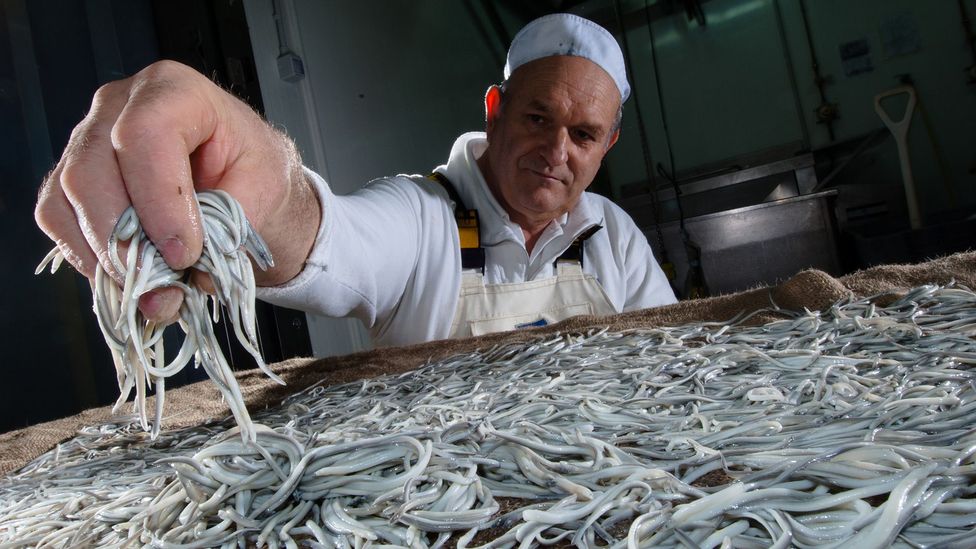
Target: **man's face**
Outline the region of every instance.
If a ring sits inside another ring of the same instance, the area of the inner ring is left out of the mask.
[[[571,209],[592,182],[604,156],[616,139],[616,132],[612,131],[620,103],[620,94],[613,80],[602,68],[587,59],[570,56],[553,56],[536,60],[519,67],[509,78],[501,105],[492,106],[492,90],[488,96],[487,137],[489,145],[479,164],[490,188],[513,220],[527,230],[538,228]]]

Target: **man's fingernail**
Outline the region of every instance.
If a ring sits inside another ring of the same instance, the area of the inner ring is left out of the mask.
[[[188,258],[189,250],[179,237],[170,237],[157,246],[165,262],[173,268],[178,269],[187,268],[190,264]]]
[[[139,308],[147,318],[157,318],[157,316],[164,304],[163,298],[157,293],[153,291],[150,291],[139,297]]]
[[[165,288],[158,291],[151,291],[140,296],[139,303],[139,307],[143,314],[147,319],[159,322],[170,322],[174,320],[179,310],[180,302],[180,296],[178,291],[174,292],[171,288]]]

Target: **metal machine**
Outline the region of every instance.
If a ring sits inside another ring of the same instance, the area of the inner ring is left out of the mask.
[[[689,260],[688,247],[681,232],[681,219],[673,219],[678,199],[685,214],[684,225],[688,237],[700,250],[700,263],[705,285],[711,294],[724,294],[763,284],[775,284],[804,269],[814,268],[838,275],[840,270],[832,203],[838,191],[811,192],[817,185],[813,154],[805,154],[718,175],[707,176],[683,182],[678,189],[660,189],[655,197],[660,204],[661,218],[669,221],[660,224],[661,239],[657,235],[651,196],[645,193],[623,201],[623,206],[644,231],[659,258],[662,241],[675,268],[674,287],[679,296],[688,296],[689,267],[695,259]]]

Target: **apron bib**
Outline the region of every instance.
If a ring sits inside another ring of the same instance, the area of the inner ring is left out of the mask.
[[[593,275],[583,273],[579,262],[559,261],[556,276],[538,280],[518,283],[485,284],[481,272],[467,272],[463,274],[458,305],[449,337],[456,338],[475,336],[527,327],[545,326],[578,315],[608,315],[616,312],[604,290]]]
[[[581,314],[605,315],[617,313],[596,277],[582,272],[583,246],[586,239],[599,230],[601,226],[594,226],[581,233],[556,261],[556,275],[545,279],[516,283],[484,284],[485,251],[480,244],[480,230],[477,211],[465,207],[455,187],[442,173],[434,172],[427,177],[440,184],[454,203],[455,218],[458,225],[462,265],[462,280],[457,310],[449,334],[449,338],[459,338],[529,327],[545,326]]]

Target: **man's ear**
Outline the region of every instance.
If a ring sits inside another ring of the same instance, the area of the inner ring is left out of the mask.
[[[498,85],[492,85],[487,90],[485,98],[486,120],[486,130],[490,131],[500,112],[502,96],[502,91]]]
[[[605,153],[609,151],[617,141],[620,135],[620,130],[618,127],[611,136],[605,149]]]

